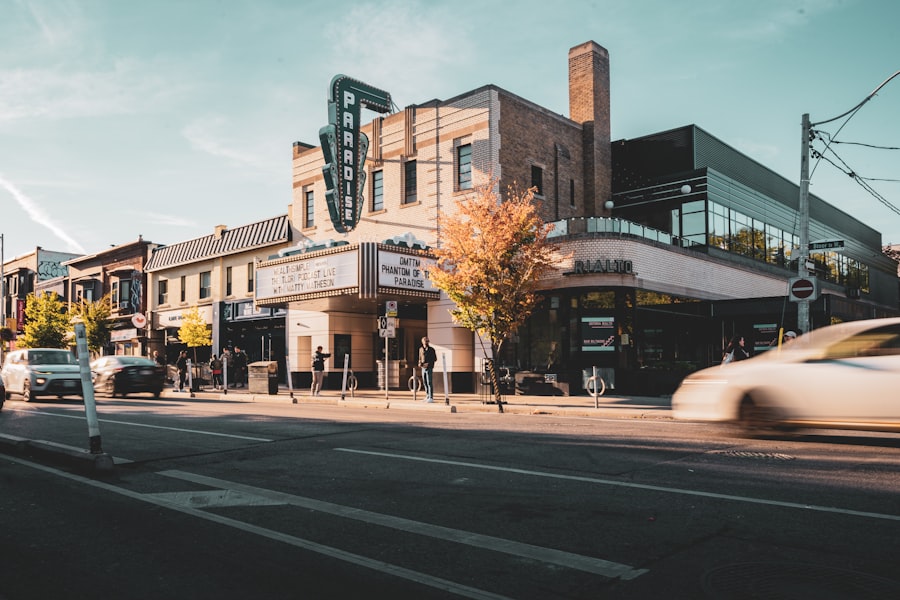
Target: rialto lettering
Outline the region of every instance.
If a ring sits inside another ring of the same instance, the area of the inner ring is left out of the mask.
[[[363,197],[366,179],[364,165],[369,143],[368,137],[360,131],[360,108],[364,107],[384,114],[391,110],[391,96],[386,92],[342,75],[336,75],[331,82],[328,105],[329,124],[321,128],[319,134],[325,163],[322,168],[326,186],[326,201],[332,223],[339,233],[351,232],[357,226],[364,201]]]
[[[627,274],[633,274],[633,264],[631,260],[611,259],[598,259],[594,260],[575,260],[574,265],[574,274],[612,273]]]

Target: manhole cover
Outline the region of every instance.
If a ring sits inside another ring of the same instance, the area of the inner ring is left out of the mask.
[[[807,564],[755,563],[738,563],[717,568],[707,572],[702,579],[702,589],[708,598],[719,600],[817,600],[895,600],[900,597],[900,583],[890,580],[855,571]]]

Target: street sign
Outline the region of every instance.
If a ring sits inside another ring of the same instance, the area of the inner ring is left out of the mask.
[[[844,250],[845,242],[844,240],[818,240],[809,243],[809,251],[822,251],[841,252]]]
[[[379,333],[379,337],[384,338],[392,338],[396,337],[396,317],[377,317]]]
[[[398,308],[397,301],[386,301],[386,317],[398,317]]]
[[[816,279],[811,277],[796,277],[789,280],[789,299],[794,302],[807,301],[813,301],[817,298],[818,288]]]

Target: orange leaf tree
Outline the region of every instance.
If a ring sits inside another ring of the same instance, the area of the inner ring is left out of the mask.
[[[535,188],[522,191],[512,187],[507,190],[506,199],[501,199],[496,191],[496,180],[475,187],[472,194],[457,204],[458,212],[448,217],[441,217],[441,247],[434,251],[436,262],[429,276],[434,285],[446,293],[456,306],[451,312],[454,322],[476,333],[483,348],[486,339],[490,344],[489,371],[499,409],[503,413],[502,401],[494,359],[498,357],[504,343],[528,318],[541,299],[536,290],[539,279],[553,264],[557,248],[547,241],[553,226],[543,222],[539,215],[539,207],[534,198]]]

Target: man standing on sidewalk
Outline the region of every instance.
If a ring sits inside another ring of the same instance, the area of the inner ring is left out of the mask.
[[[323,353],[323,346],[318,346],[312,358],[312,377],[311,396],[318,396],[320,394],[324,379],[324,365],[325,359],[331,356],[329,353]]]
[[[425,401],[429,403],[433,402],[433,370],[436,363],[436,352],[434,348],[430,346],[428,336],[422,338],[422,346],[419,351],[419,359],[418,364],[422,371],[423,382],[425,389],[426,396]]]

